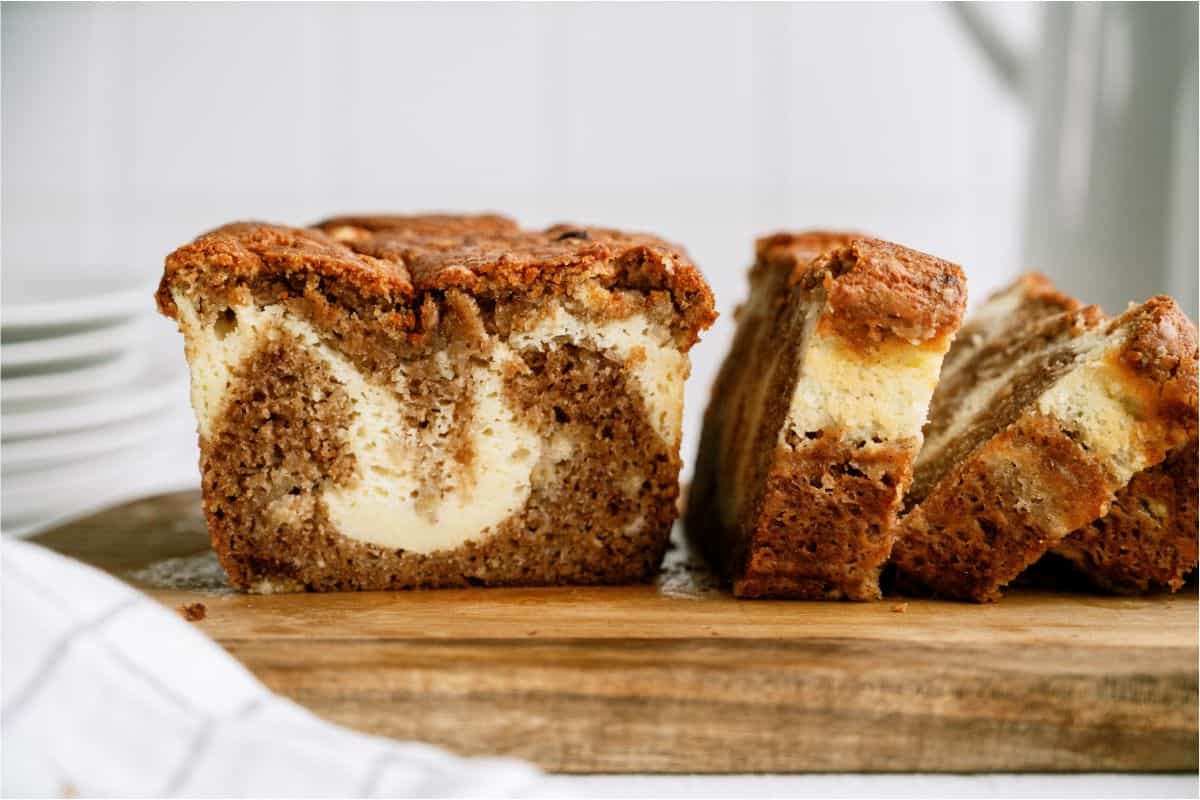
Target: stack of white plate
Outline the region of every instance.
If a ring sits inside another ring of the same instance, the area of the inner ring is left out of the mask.
[[[112,278],[63,280],[60,276],[6,275],[0,321],[0,464],[2,471],[2,528],[7,533],[23,533],[48,520],[69,515],[137,483],[146,452],[186,395],[180,341],[153,318],[153,286],[142,283],[115,284]]]

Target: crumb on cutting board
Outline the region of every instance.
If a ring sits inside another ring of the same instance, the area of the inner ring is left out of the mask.
[[[904,603],[896,604],[891,607],[891,611],[895,613],[907,613],[908,603],[906,602]]]
[[[188,621],[196,622],[205,619],[207,610],[205,604],[200,602],[182,604],[177,607],[177,611]]]

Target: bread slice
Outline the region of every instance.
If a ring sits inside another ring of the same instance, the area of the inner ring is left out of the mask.
[[[1186,576],[1198,567],[1197,462],[1198,456],[1197,439],[1193,436],[1188,444],[1176,449],[1163,463],[1140,472],[1118,493],[1106,515],[1074,532],[1051,550],[1053,559],[1067,562],[1072,570],[1098,588],[1117,594],[1139,594],[1154,591],[1176,591],[1184,585]]]
[[[921,431],[944,353],[960,323],[965,305],[965,279],[959,266],[894,244],[851,234],[816,232],[770,236],[759,240],[748,302],[739,310],[736,336],[712,390],[688,506],[688,533],[730,581],[737,596],[870,599],[879,597],[879,574],[894,541],[894,522],[922,436]]]
[[[898,589],[980,601],[997,600],[1002,588],[1048,551],[1061,546],[1069,552],[1068,536],[1106,514],[1117,493],[1136,475],[1161,463],[1169,453],[1196,440],[1196,330],[1170,298],[1157,297],[1109,321],[1099,311],[1061,295],[1041,276],[1026,276],[986,304],[962,330],[961,343],[949,354],[930,411],[925,446],[918,459],[892,558]],[[1093,535],[1080,533],[1087,549],[1097,546]]]
[[[234,586],[256,592],[494,585],[605,583],[639,580],[657,571],[676,512],[683,383],[689,371],[688,350],[714,317],[710,290],[683,251],[654,237],[564,226],[533,232],[499,216],[336,218],[309,230],[254,223],[233,224],[203,236],[169,255],[157,298],[162,312],[177,320],[184,335],[200,439],[204,506],[214,547]]]
[[[1049,555],[1038,563],[1037,571],[1042,578],[1057,582],[1063,563],[1097,587],[1115,593],[1132,594],[1161,589],[1173,591],[1182,587],[1185,575],[1197,567],[1198,556],[1197,481],[1197,438],[1194,434],[1161,463],[1137,473],[1116,496],[1107,514],[1074,532],[1052,548]],[[967,377],[963,368],[981,347],[1005,334],[1005,329],[1081,308],[1081,303],[1057,291],[1044,276],[1032,273],[1021,276],[1014,284],[990,298],[968,319],[946,357],[940,383],[931,408],[933,418],[944,418]]]

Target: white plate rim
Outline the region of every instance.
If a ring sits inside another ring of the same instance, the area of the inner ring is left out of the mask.
[[[32,375],[0,379],[0,397],[7,401],[25,402],[35,400],[42,400],[95,391],[101,391],[115,384],[128,381],[138,374],[148,356],[143,350],[129,350],[107,361],[87,364],[83,367],[39,375]]]
[[[130,386],[124,394],[97,399],[86,403],[43,411],[17,413],[0,416],[0,441],[21,440],[100,427],[156,411],[167,406],[184,391],[187,381],[187,374],[178,374],[151,386],[138,387]]]
[[[27,473],[59,465],[65,465],[124,450],[152,437],[170,417],[170,410],[160,409],[140,419],[126,420],[96,428],[88,428],[5,442],[0,450],[0,456],[6,481]]]
[[[60,478],[56,485],[60,488],[73,490],[69,498],[44,499],[46,487],[32,483],[35,479],[21,480],[26,476],[16,476],[6,484],[4,493],[5,519],[0,521],[3,535],[23,537],[58,524],[135,499],[166,492],[198,487],[198,479],[160,481],[142,477],[131,481],[112,473],[111,467],[125,462],[127,450],[107,453],[53,470]],[[162,455],[153,455],[141,464],[150,469],[167,463]]]
[[[147,316],[137,316],[114,324],[81,332],[7,344],[0,344],[0,366],[11,368],[29,367],[91,358],[128,349],[144,334],[147,328]]]
[[[0,305],[0,325],[4,328],[35,328],[69,324],[96,322],[133,316],[150,310],[153,306],[153,295],[157,288],[157,280],[140,282],[128,287],[90,296],[75,297],[61,300],[6,304]]]

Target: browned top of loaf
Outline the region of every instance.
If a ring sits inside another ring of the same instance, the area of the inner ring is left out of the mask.
[[[756,269],[787,270],[793,279],[799,278],[810,266],[814,258],[833,249],[846,246],[856,239],[864,238],[862,234],[851,232],[839,232],[820,230],[802,232],[779,232],[759,238],[756,242]]]
[[[497,214],[460,215],[446,214],[402,215],[376,215],[332,217],[314,225],[337,237],[342,230],[350,239],[365,232],[402,231],[412,234],[436,235],[441,234],[461,235],[472,233],[480,235],[494,234],[503,235],[520,233],[520,227],[514,220]]]
[[[1130,331],[1120,354],[1120,365],[1143,380],[1143,385],[1156,387],[1157,397],[1148,398],[1161,417],[1180,426],[1192,436],[1196,436],[1198,408],[1198,348],[1196,327],[1169,296],[1156,296],[1140,306],[1134,307],[1109,322],[1109,331],[1124,326]]]
[[[540,231],[522,230],[514,221],[497,215],[459,216],[450,215],[378,216],[332,218],[306,229],[255,222],[233,223],[203,235],[169,255],[159,294],[159,306],[171,316],[174,312],[168,289],[177,273],[194,270],[218,272],[223,281],[234,282],[264,277],[291,279],[312,274],[352,287],[358,296],[399,306],[417,307],[428,293],[455,289],[479,296],[497,297],[525,292],[555,293],[567,291],[581,279],[592,278],[607,288],[670,292],[677,308],[697,332],[715,320],[711,290],[682,248],[650,235],[625,233],[607,229],[559,225]]]
[[[826,298],[822,325],[853,343],[869,347],[892,337],[911,343],[923,343],[952,333],[960,326],[966,306],[966,278],[959,265],[894,243],[853,233],[813,231],[802,233],[779,233],[759,239],[756,249],[758,268],[789,269],[792,283],[804,290],[824,288]]]
[[[1015,291],[1019,291],[1024,302],[1028,304],[1035,304],[1055,312],[1078,310],[1083,305],[1080,301],[1061,292],[1045,275],[1035,272],[1029,272],[1021,275],[1007,288],[994,293],[987,301],[990,301],[998,296]]]

